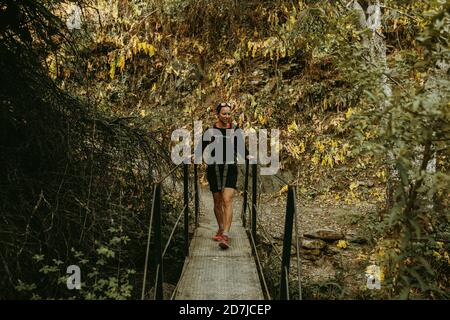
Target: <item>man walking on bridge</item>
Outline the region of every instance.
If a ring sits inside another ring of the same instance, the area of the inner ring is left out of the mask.
[[[216,111],[217,120],[214,124],[211,131],[214,133],[208,136],[204,133],[202,143],[197,146],[202,147],[202,153],[210,145],[214,145],[211,153],[212,161],[207,162],[208,165],[206,170],[208,183],[214,199],[214,211],[218,226],[218,230],[212,239],[219,242],[220,249],[229,249],[231,241],[229,233],[231,227],[233,215],[233,197],[236,189],[238,173],[237,166],[237,153],[242,150],[237,145],[244,146],[245,154],[239,154],[243,157],[248,156],[247,148],[245,148],[243,132],[231,121],[231,104],[227,102],[217,104],[215,111]],[[219,146],[219,149],[214,147]]]

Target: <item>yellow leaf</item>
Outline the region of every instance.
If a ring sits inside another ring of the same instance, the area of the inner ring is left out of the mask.
[[[350,185],[350,190],[353,190],[357,188],[358,184],[354,182],[353,181]]]
[[[288,191],[288,186],[286,185],[282,187],[280,191],[280,193],[284,193]]]
[[[299,150],[300,148],[299,152],[301,153],[305,152],[305,145],[304,141],[301,141],[299,145]]]
[[[379,275],[379,279],[380,281],[384,281],[385,277],[384,269],[383,267],[380,271]]]
[[[323,152],[325,150],[325,146],[320,142],[316,142],[316,149],[320,151],[318,152]]]
[[[112,62],[110,68],[110,72],[109,74],[111,79],[114,79],[115,74],[116,64],[115,60],[113,61]]]
[[[323,158],[321,163],[324,167],[328,165],[331,167],[333,167],[333,162],[331,158],[327,153]]]
[[[125,66],[125,57],[122,53],[119,58],[118,67],[119,67],[122,72]]]
[[[337,142],[333,140],[332,140],[330,144],[332,146],[330,147],[337,148],[338,146],[338,142]]]
[[[290,22],[291,24],[295,24],[296,20],[295,16],[290,16]]]
[[[437,259],[435,260],[440,260],[441,258],[441,256],[439,252],[435,251],[433,251],[433,256]]]
[[[346,119],[349,119],[353,113],[353,109],[352,108],[348,108],[347,112],[345,113]]]
[[[322,166],[326,166],[326,165],[328,161],[328,155],[325,155],[322,159],[321,164]]]
[[[134,43],[132,47],[133,56],[134,55],[136,55],[138,53],[139,49],[138,43]]]
[[[313,163],[313,164],[317,165],[319,163],[320,159],[320,157],[315,153],[312,158],[311,160]]]
[[[298,127],[295,121],[294,121],[289,125],[288,126],[288,132],[290,132],[297,131],[298,129]]]
[[[259,115],[258,119],[259,119],[260,124],[264,125],[267,121],[267,120],[263,115]]]
[[[147,47],[148,49],[148,53],[150,57],[154,56],[155,54],[155,49],[153,45],[149,44]]]
[[[346,249],[348,246],[348,242],[345,240],[339,240],[339,241],[336,246],[338,247],[336,248],[342,249]]]
[[[194,47],[197,48],[197,49],[200,54],[204,51],[204,47],[201,45],[196,41],[194,43]]]

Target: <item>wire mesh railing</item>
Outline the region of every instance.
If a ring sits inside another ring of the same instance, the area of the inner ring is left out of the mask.
[[[258,205],[257,200],[258,189],[257,184],[257,164],[252,164],[252,202],[250,206],[248,200],[249,162],[246,162],[244,185],[242,216],[243,225],[247,228],[254,252],[257,262],[261,278],[266,291],[266,296],[271,296],[268,292],[266,280],[262,269],[258,252],[256,249],[257,231],[257,224],[260,230],[259,234],[266,238],[274,249],[278,258],[281,262],[280,278],[279,285],[279,294],[278,299],[283,300],[289,300],[289,275],[292,240],[292,233],[295,221],[295,242],[297,258],[297,273],[298,281],[299,299],[302,299],[301,288],[301,279],[300,244],[298,232],[298,223],[296,205],[296,190],[295,186],[288,182],[283,178],[278,175],[272,176],[281,184],[288,187],[284,228],[283,247],[281,254],[272,242],[271,237],[262,225],[258,213],[258,209],[262,207]],[[247,207],[250,215],[250,228],[247,227],[247,214],[246,216]],[[263,212],[266,209],[262,208]]]
[[[197,171],[197,165],[194,164],[194,196],[189,198],[189,169],[187,164],[180,163],[169,171],[164,177],[158,180],[153,183],[153,191],[152,206],[148,231],[146,254],[145,259],[143,281],[141,295],[141,299],[144,300],[145,296],[149,264],[151,236],[153,230],[154,236],[154,247],[155,273],[154,300],[161,300],[164,298],[163,291],[163,259],[172,241],[173,237],[182,217],[184,221],[184,228],[183,232],[184,238],[184,243],[183,248],[185,258],[189,255],[189,203],[193,200],[194,204],[195,226],[198,226],[199,210],[198,178]],[[169,177],[183,165],[183,206],[182,210],[178,216],[176,221],[164,246],[164,250],[162,250],[162,236],[161,231],[162,227],[161,204],[162,183]]]

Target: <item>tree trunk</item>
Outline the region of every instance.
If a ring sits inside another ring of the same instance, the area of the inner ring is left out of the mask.
[[[364,29],[367,28],[371,30],[370,37],[363,36],[363,45],[368,50],[370,58],[370,63],[379,66],[384,70],[380,80],[380,85],[382,85],[385,98],[384,102],[379,106],[384,109],[389,106],[389,100],[392,95],[392,89],[389,83],[386,75],[389,71],[387,64],[386,50],[386,46],[382,32],[382,14],[379,0],[369,1],[355,1],[353,3],[353,7],[359,14],[359,20],[360,28]],[[388,178],[386,192],[386,209],[390,208],[393,203],[393,192],[398,179],[398,173],[395,167],[395,158],[392,150],[388,150],[387,157],[387,171]]]

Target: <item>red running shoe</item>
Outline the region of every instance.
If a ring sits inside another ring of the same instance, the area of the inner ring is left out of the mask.
[[[222,239],[222,235],[224,231],[223,229],[218,229],[218,230],[215,236],[214,236],[211,238],[215,241],[221,241]]]
[[[222,235],[222,238],[219,244],[219,246],[223,249],[228,249],[230,246],[231,239],[226,235]]]

